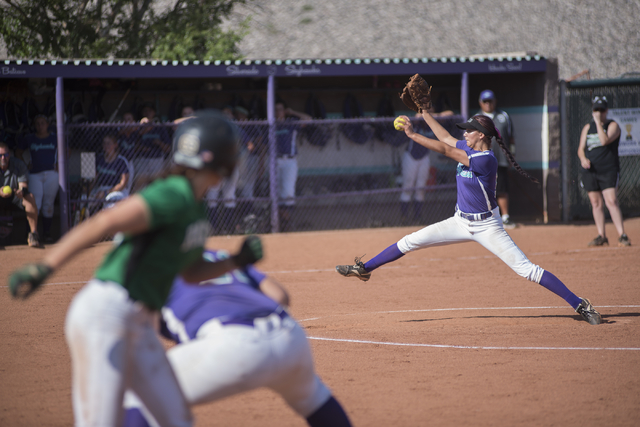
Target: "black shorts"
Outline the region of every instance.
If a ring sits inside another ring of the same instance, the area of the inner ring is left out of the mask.
[[[5,210],[9,210],[18,209],[24,211],[25,209],[23,203],[23,199],[19,198],[15,194],[10,198],[4,198],[0,197],[0,209]]]
[[[499,166],[497,170],[496,194],[508,194],[508,176],[507,178],[508,171],[508,167],[503,167]]]
[[[600,173],[595,173],[588,170],[583,170],[580,185],[588,192],[601,191],[610,188],[617,188],[619,177],[619,173],[615,171]]]

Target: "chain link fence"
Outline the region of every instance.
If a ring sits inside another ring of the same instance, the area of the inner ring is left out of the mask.
[[[565,202],[567,220],[592,219],[591,206],[587,193],[580,185],[581,164],[577,154],[581,131],[584,125],[592,121],[592,100],[595,95],[607,96],[609,112],[608,118],[615,118],[612,113],[617,109],[638,109],[640,105],[640,83],[629,84],[621,83],[592,87],[577,87],[565,86],[564,93],[566,105],[564,110],[568,149],[563,150],[565,155],[564,164],[567,168],[565,174],[567,182]],[[621,210],[625,217],[640,215],[640,156],[636,150],[634,154],[626,155],[621,149],[620,154],[620,179],[617,194]],[[621,130],[620,143],[630,140],[633,127],[640,127],[640,120],[627,129],[624,123],[619,123]],[[640,114],[638,114],[636,120],[640,119]],[[635,141],[636,146],[640,141]]]
[[[409,140],[404,133],[393,130],[393,117],[330,119],[287,122],[286,126],[295,131],[296,148],[287,156],[278,155],[278,135],[284,125],[277,122],[270,126],[266,120],[237,122],[241,130],[242,147],[239,166],[233,176],[206,194],[210,221],[216,235],[383,227],[428,224],[447,218],[454,212],[456,200],[455,177],[456,163],[438,153],[430,152],[418,161],[407,151]],[[69,223],[72,227],[86,218],[143,188],[170,164],[172,135],[175,129],[175,124],[84,123],[67,125],[69,206]],[[439,117],[439,122],[454,136],[461,137],[462,133],[454,125],[463,119],[459,116]],[[429,130],[422,119],[413,121],[418,131],[428,134]],[[294,188],[293,194],[286,193],[287,186]]]

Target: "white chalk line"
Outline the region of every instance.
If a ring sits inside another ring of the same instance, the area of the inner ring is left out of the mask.
[[[331,272],[335,272],[335,268],[329,268],[325,269],[315,269],[293,270],[265,271],[265,274],[293,274],[308,273]],[[421,261],[436,262],[450,260],[463,260],[486,259],[490,259],[497,258],[493,255],[485,255],[481,256],[452,257],[442,258],[429,258]],[[607,248],[600,248],[580,249],[566,250],[565,253],[575,253],[596,251],[603,250],[617,250],[624,249],[628,250],[628,248],[612,247]],[[421,268],[425,268],[425,265],[420,264],[408,265],[410,266],[388,265],[381,267],[383,269],[394,269]],[[42,286],[77,284],[80,283],[87,283],[89,279],[85,281],[48,283]],[[552,252],[540,252],[529,254],[534,256],[549,255],[553,255],[559,253],[556,251]],[[0,288],[7,288],[9,285],[2,285]]]
[[[351,343],[396,346],[424,347],[437,348],[468,349],[491,350],[574,350],[593,351],[598,350],[635,351],[639,351],[640,348],[590,347],[516,347],[508,346],[504,347],[496,346],[474,346],[452,345],[425,344],[417,343],[400,343],[345,339],[328,338],[320,337],[307,337],[310,339],[322,341],[347,342]],[[544,307],[477,307],[455,308],[428,309],[410,310],[383,311],[368,313],[355,313],[303,319],[298,322],[306,322],[323,319],[328,317],[347,316],[355,316],[365,314],[387,314],[398,313],[421,312],[455,311],[482,310],[515,310],[538,309],[561,309],[567,307],[555,306],[548,306]],[[609,305],[605,306],[599,305],[598,308],[640,308],[640,305]],[[73,282],[65,282],[49,283],[43,286],[79,284],[86,283],[86,281],[75,281]],[[9,286],[0,286],[6,288]]]
[[[477,256],[451,257],[441,258],[427,258],[420,261],[433,262],[437,262],[451,260],[466,260],[489,259],[497,259],[496,255],[490,254],[487,255]],[[336,268],[329,268],[327,269],[317,269],[295,270],[286,270],[267,272],[269,274],[286,274],[307,273],[330,272],[334,272]],[[605,250],[624,250],[629,248],[613,247],[607,248],[574,249],[563,251],[566,253],[577,253],[598,251]],[[414,264],[414,265],[405,266],[393,265],[387,265],[380,267],[381,269],[418,268],[425,268],[426,266],[421,264],[421,265]],[[530,253],[529,256],[534,256],[555,255],[559,253],[556,251],[549,251],[545,252],[540,252]]]
[[[474,346],[458,345],[436,344],[411,343],[385,342],[364,340],[318,337],[313,337],[309,336],[308,338],[314,340],[376,345],[439,348],[484,350],[558,350],[573,351],[577,350],[584,351],[601,351],[605,350],[614,351],[640,351],[640,348],[632,347],[557,347],[535,346],[528,347],[512,346]],[[386,314],[416,312],[464,311],[473,310],[517,310],[562,309],[568,308],[565,306],[548,306],[544,307],[480,307],[407,310],[385,311],[366,313],[353,313],[303,319],[298,322],[305,322],[323,319],[324,318],[342,316],[353,316],[367,314]],[[640,308],[640,305],[609,305],[607,306],[598,306],[598,308]]]
[[[497,346],[475,346],[453,345],[424,344],[416,343],[405,343],[385,342],[361,340],[324,338],[320,337],[308,337],[308,339],[315,340],[353,343],[394,346],[422,347],[437,348],[469,349],[480,350],[562,350],[569,351],[573,350],[588,351],[600,351],[604,350],[615,351],[640,351],[640,348],[628,347],[630,348],[620,347],[525,347],[507,346],[503,347]]]

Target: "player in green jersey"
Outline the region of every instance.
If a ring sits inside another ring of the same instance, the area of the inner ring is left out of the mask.
[[[204,243],[210,233],[203,198],[208,190],[234,171],[237,156],[238,132],[234,124],[216,112],[204,112],[178,126],[174,138],[173,164],[167,176],[158,179],[140,192],[99,213],[70,231],[39,263],[27,265],[12,274],[9,281],[10,291],[14,297],[26,298],[40,286],[50,274],[78,253],[108,235],[116,235],[114,248],[108,253],[92,279],[75,296],[67,313],[65,332],[72,359],[72,397],[76,426],[115,426],[121,424],[123,393],[128,388],[135,390],[162,426],[192,426],[191,413],[155,332],[157,311],[164,305],[175,276],[181,274],[187,281],[197,283],[258,261],[262,256],[262,247],[258,236],[247,237],[237,255],[214,264],[205,262],[202,257]]]

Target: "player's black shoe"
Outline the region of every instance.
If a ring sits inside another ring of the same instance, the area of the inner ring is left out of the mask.
[[[607,246],[609,245],[608,238],[607,238],[599,235],[595,238],[590,242],[589,242],[588,246],[602,246],[606,244]]]
[[[505,219],[503,219],[503,228],[506,229],[514,229],[517,227],[516,223],[512,222],[509,217]]]
[[[618,246],[631,246],[630,240],[626,234],[622,234],[619,238],[618,243],[619,241]]]
[[[358,278],[363,281],[367,281],[371,278],[371,273],[366,271],[363,264],[365,263],[361,262],[361,257],[355,257],[355,265],[340,265],[336,266],[336,271],[340,274],[346,277],[354,276]]]
[[[597,325],[602,323],[602,319],[600,314],[591,304],[589,300],[585,298],[581,298],[582,301],[575,311],[581,315],[583,319],[592,325]]]

